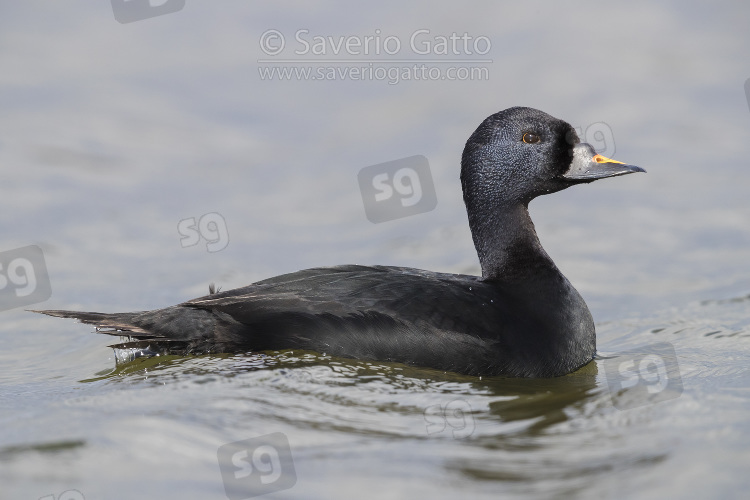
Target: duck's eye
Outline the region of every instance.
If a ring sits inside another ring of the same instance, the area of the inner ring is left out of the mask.
[[[523,137],[522,138],[523,142],[530,144],[534,144],[540,142],[541,138],[537,135],[532,133],[524,133]]]

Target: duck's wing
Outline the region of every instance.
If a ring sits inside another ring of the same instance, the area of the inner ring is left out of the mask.
[[[501,292],[499,288],[484,283],[476,276],[448,274],[399,267],[351,265],[309,269],[264,280],[249,286],[209,295],[185,302],[181,306],[218,311],[227,314],[240,323],[250,324],[267,315],[295,313],[317,315],[327,314],[341,317],[354,314],[373,313],[387,316],[399,321],[412,324],[427,324],[440,329],[461,331],[480,336],[497,328],[495,312],[503,307],[499,300]]]
[[[482,373],[500,362],[498,351],[507,351],[502,317],[513,313],[511,304],[505,304],[497,288],[482,282],[478,277],[437,273],[413,269],[381,266],[340,266],[305,270],[259,282],[253,285],[192,300],[180,306],[212,312],[217,316],[236,323],[237,328],[226,328],[216,337],[217,341],[233,346],[232,350],[300,348],[355,358],[389,360],[467,373]]]

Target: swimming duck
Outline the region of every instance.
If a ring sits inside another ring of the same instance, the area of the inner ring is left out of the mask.
[[[487,117],[468,139],[461,160],[461,180],[470,228],[481,266],[482,276],[441,273],[402,267],[351,265],[308,269],[267,279],[244,287],[221,292],[210,289],[209,295],[162,309],[114,314],[55,310],[33,311],[57,317],[74,318],[97,327],[99,333],[131,337],[129,341],[111,347],[151,354],[162,352],[190,354],[302,349],[357,359],[397,362],[472,375],[499,375],[515,377],[553,377],[567,374],[589,363],[596,353],[595,325],[586,303],[542,248],[528,211],[528,203],[537,196],[556,192],[574,185],[646,170],[598,155],[590,145],[581,142],[571,125],[533,108],[513,107]]]

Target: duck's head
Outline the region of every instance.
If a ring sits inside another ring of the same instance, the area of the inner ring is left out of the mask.
[[[593,147],[580,141],[574,129],[568,123],[533,108],[514,107],[494,114],[485,119],[468,140],[463,153],[461,177],[465,200],[469,206],[471,198],[487,205],[489,196],[494,203],[509,204],[526,204],[537,196],[562,190],[572,185],[637,172],[646,172],[642,168],[613,160],[597,154]]]

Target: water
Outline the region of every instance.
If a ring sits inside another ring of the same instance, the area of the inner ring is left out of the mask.
[[[707,7],[676,2],[615,6],[528,4],[381,3],[371,8],[333,2],[313,8],[308,3],[188,2],[181,11],[128,24],[117,24],[110,4],[71,1],[55,5],[32,1],[3,8],[0,24],[0,157],[3,196],[0,205],[0,255],[14,290],[24,288],[24,266],[9,276],[10,253],[24,248],[42,286],[23,305],[15,294],[0,314],[0,498],[226,498],[221,453],[248,452],[238,471],[246,474],[255,449],[266,450],[243,484],[277,472],[263,498],[745,498],[748,487],[750,384],[750,213],[747,138],[750,116],[745,95],[748,5],[736,3]],[[346,263],[403,265],[448,272],[479,273],[461,199],[457,168],[464,141],[485,116],[512,105],[530,105],[567,120],[616,159],[645,167],[648,173],[601,181],[535,200],[530,209],[545,248],[587,301],[597,324],[599,356],[575,374],[551,380],[482,379],[395,364],[360,362],[304,351],[139,359],[117,367],[110,346],[116,338],[93,334],[90,327],[24,312],[28,307],[111,311],[161,308],[205,293],[211,281],[225,289],[301,268]],[[438,204],[426,212],[375,224],[368,221],[356,177],[362,168],[418,155],[427,157]],[[368,67],[404,67],[394,59],[424,59],[442,71],[452,66],[487,68],[484,80],[290,80],[262,80],[259,68]],[[408,45],[411,35],[421,42],[454,33],[492,44],[487,55],[415,54]],[[377,37],[401,42],[398,54],[332,54],[338,37]],[[263,53],[260,43],[271,29],[287,38],[279,55]],[[305,54],[303,41],[324,37],[327,55]],[[47,271],[39,269],[30,245],[40,248]],[[303,62],[266,63],[280,57]]]

